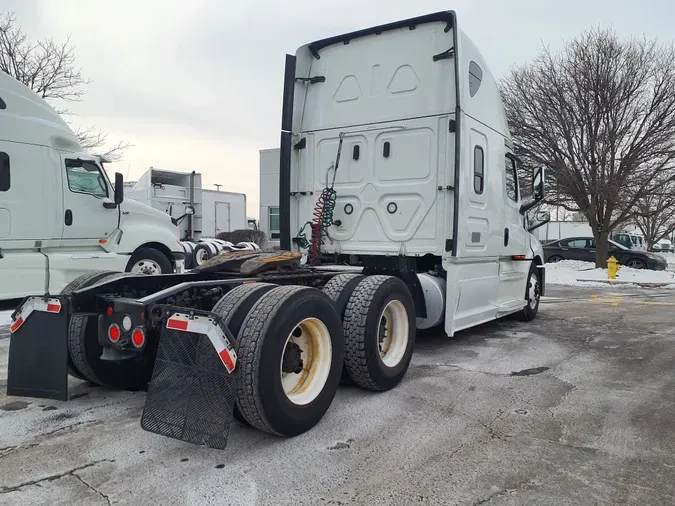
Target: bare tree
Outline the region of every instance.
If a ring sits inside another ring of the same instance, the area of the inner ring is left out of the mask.
[[[85,127],[87,128],[74,127],[71,125],[75,134],[78,138],[83,150],[101,155],[111,161],[118,161],[122,159],[125,150],[132,146],[129,142],[122,141],[112,144],[108,142],[107,134],[100,129],[95,127]]]
[[[74,47],[70,44],[70,37],[60,44],[51,39],[47,39],[30,42],[21,28],[16,26],[16,18],[14,13],[0,13],[0,70],[15,78],[46,100],[61,114],[70,114],[64,105],[70,102],[80,102],[86,93],[84,89],[90,82],[82,76],[81,69],[75,65]],[[107,135],[95,127],[81,128],[74,127],[74,131],[84,149],[105,156],[111,160],[119,160],[130,144],[125,142],[119,142],[112,146],[107,143]]]
[[[675,185],[671,180],[654,192],[639,199],[636,204],[634,215],[632,220],[643,235],[646,241],[648,250],[652,250],[654,245],[663,239],[668,238],[675,232]],[[668,179],[667,176],[660,179]]]
[[[557,53],[545,47],[530,65],[512,68],[502,83],[502,94],[512,134],[518,147],[517,153],[526,163],[547,167],[551,180],[549,202],[571,210],[579,210],[588,220],[596,240],[596,266],[606,266],[609,233],[618,225],[627,221],[639,201],[675,179],[675,172],[669,170],[675,163],[675,49],[644,39],[620,40],[611,30],[592,30],[569,42]],[[655,178],[660,174],[667,174],[667,178]]]

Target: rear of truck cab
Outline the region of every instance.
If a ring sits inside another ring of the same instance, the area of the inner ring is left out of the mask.
[[[313,42],[298,49],[295,56],[287,56],[280,158],[281,249],[302,247],[301,231],[307,222],[331,221],[321,240],[320,252],[327,258],[356,259],[371,273],[396,258],[407,270],[442,268],[447,284],[445,331],[449,334],[522,309],[530,272],[537,260],[533,253],[538,241],[525,229],[518,166],[496,81],[473,42],[458,28],[456,14],[450,10]]]

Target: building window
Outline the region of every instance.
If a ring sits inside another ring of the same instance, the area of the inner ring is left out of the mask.
[[[279,207],[269,207],[269,223],[270,239],[280,239],[280,224]]]
[[[5,192],[9,190],[10,186],[10,165],[9,154],[0,151],[0,192]]]
[[[514,159],[510,157],[506,157],[505,175],[506,181],[506,192],[509,198],[515,202],[519,201],[518,200],[518,184],[517,171],[516,164]]]
[[[482,194],[484,190],[484,152],[482,146],[475,146],[474,151],[474,190],[476,194]]]

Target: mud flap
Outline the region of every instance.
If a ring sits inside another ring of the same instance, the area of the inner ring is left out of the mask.
[[[170,328],[172,319],[179,315],[174,314],[171,318],[163,320],[156,360],[140,424],[144,430],[194,444],[220,449],[225,449],[233,417],[235,398],[235,371],[236,355],[231,345],[231,335],[222,323],[216,323],[212,317],[198,317],[197,332],[192,332],[193,320],[182,314],[180,324]],[[218,347],[214,341],[218,339]]]
[[[60,301],[60,310],[47,312],[36,307],[41,305],[48,306],[43,298],[27,298],[22,304],[15,314],[15,323],[11,326],[13,330],[10,340],[8,368],[7,395],[50,399],[64,401],[68,400],[68,354],[67,337],[69,312],[66,299],[50,299],[50,301]]]

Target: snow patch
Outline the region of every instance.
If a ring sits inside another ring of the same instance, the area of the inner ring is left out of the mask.
[[[9,326],[12,322],[11,315],[13,311],[9,310],[10,311],[0,311],[0,327],[5,326]]]
[[[665,258],[668,264],[671,265],[675,264],[675,253],[667,252],[657,252],[655,253]]]
[[[607,269],[595,268],[595,263],[572,260],[564,260],[557,263],[546,264],[546,283],[576,286],[607,286],[607,283],[600,283],[601,280],[607,280]],[[634,284],[647,283],[675,283],[675,273],[667,271],[640,270],[622,266],[617,274],[616,281]],[[588,281],[579,281],[580,279],[587,280],[598,280],[598,282]]]

